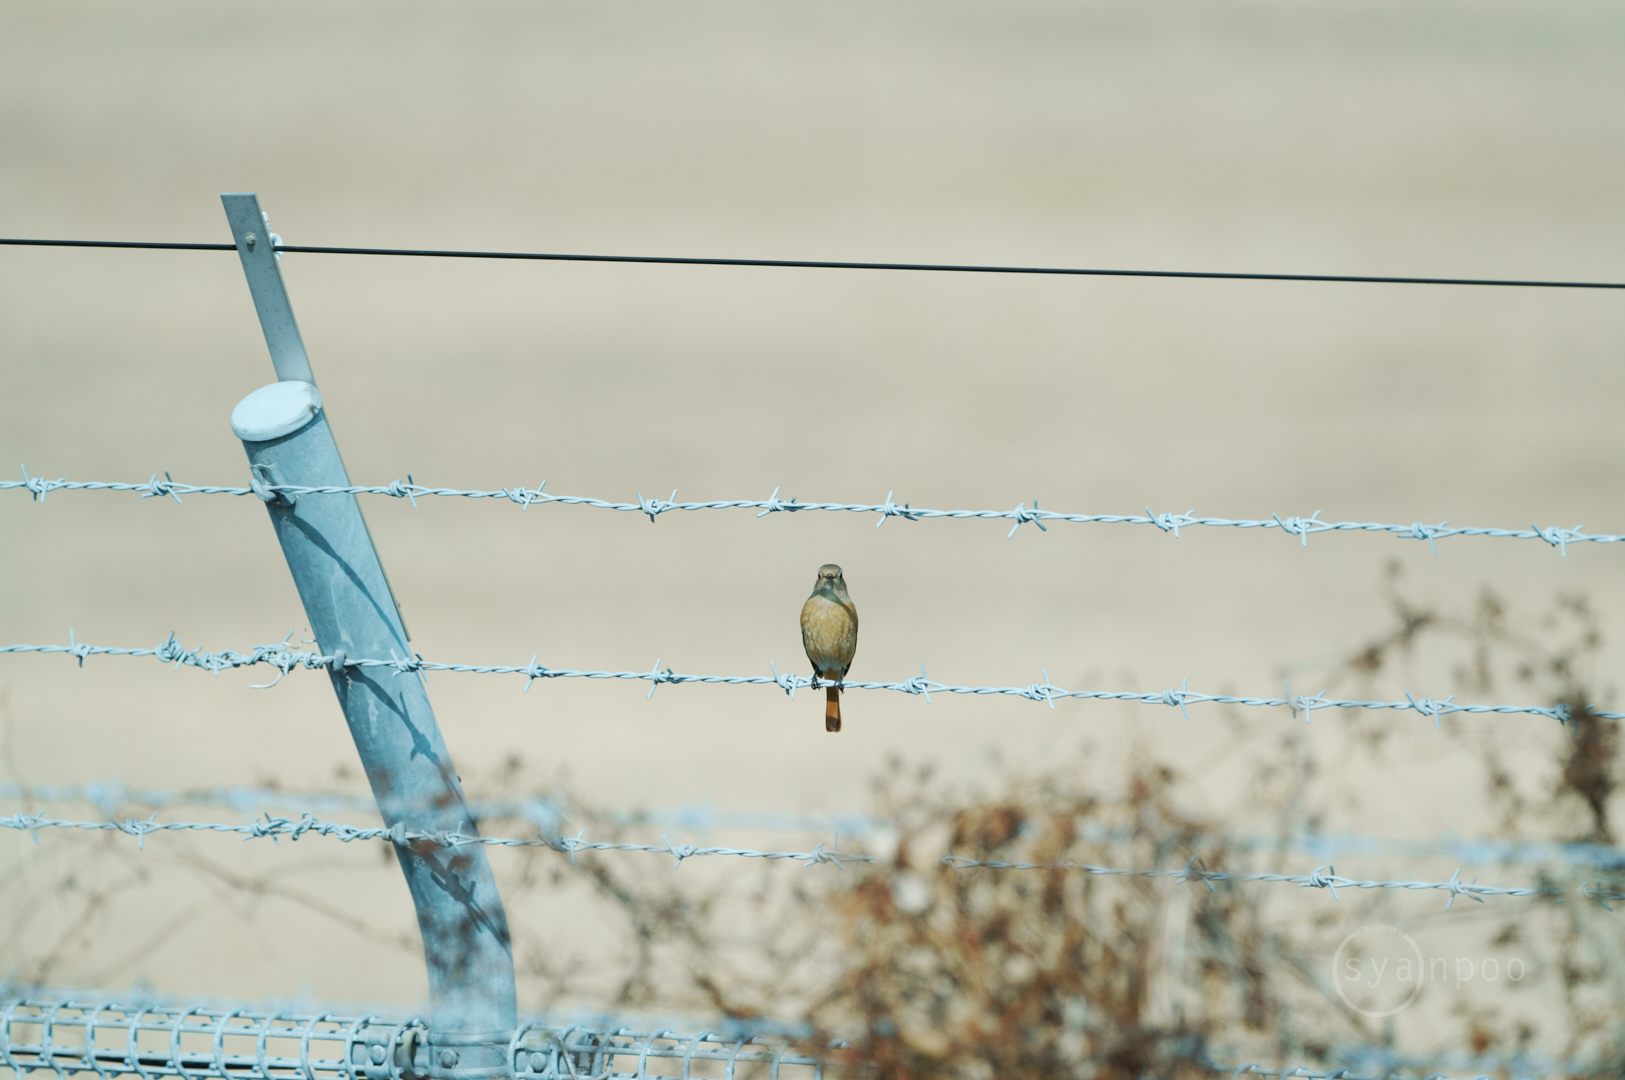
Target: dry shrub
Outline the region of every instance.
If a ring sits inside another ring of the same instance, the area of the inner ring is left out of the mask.
[[[1122,798],[1109,801],[1083,793],[1064,771],[1011,787],[1003,796],[967,806],[938,801],[894,767],[882,811],[908,828],[885,867],[840,892],[833,900],[844,919],[843,972],[811,1015],[825,1038],[843,1038],[846,1062],[867,1064],[876,1077],[1167,1077],[1203,1075],[1210,1032],[1230,1025],[1262,1029],[1272,1022],[1272,968],[1253,908],[1237,890],[1161,878],[1090,874],[1078,866],[1151,867],[1198,849],[1222,861],[1225,849],[1206,828],[1176,811],[1169,796],[1175,780],[1165,768],[1141,769]],[[982,861],[1042,864],[1032,869],[957,868],[938,859],[942,840],[955,855]]]

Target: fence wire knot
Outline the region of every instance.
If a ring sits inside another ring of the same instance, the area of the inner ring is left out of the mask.
[[[173,490],[176,485],[171,476],[170,472],[166,470],[164,474],[166,480],[158,482],[156,473],[152,474],[147,486],[147,490],[141,497],[146,498],[170,496],[178,503],[182,502],[180,495]]]
[[[24,478],[23,485],[31,494],[31,498],[35,501],[42,502],[48,492],[67,485],[68,481],[64,477],[54,481],[29,476],[25,466],[20,466]]]
[[[521,505],[522,512],[527,511],[531,504],[544,499],[544,490],[546,482],[545,478],[538,484],[537,488],[528,490],[521,486],[513,490],[503,489],[503,494],[512,501]]]
[[[855,856],[838,850],[838,835],[835,842],[836,850],[826,851],[822,842],[818,843],[811,852],[799,853],[792,857],[801,862],[804,868],[817,864],[833,864],[844,871],[847,867],[844,860],[853,860],[870,861],[860,856]]]
[[[771,513],[782,512],[794,512],[805,508],[796,502],[796,497],[791,497],[788,501],[780,500],[778,494],[780,487],[776,486],[769,498],[762,504],[763,509],[755,516],[759,518]]]
[[[396,498],[407,498],[415,510],[417,506],[415,495],[417,488],[413,475],[409,473],[406,480],[397,479],[383,489],[383,493]]]
[[[1283,519],[1277,514],[1272,515],[1279,528],[1288,533],[1299,537],[1303,546],[1307,546],[1307,536],[1312,532],[1316,532],[1331,527],[1317,519],[1321,511],[1317,510],[1309,518],[1293,517]]]
[[[1194,508],[1182,514],[1165,513],[1161,514],[1153,513],[1148,505],[1145,510],[1150,523],[1165,532],[1171,531],[1178,539],[1180,527],[1195,524],[1196,520],[1193,516]]]
[[[1335,900],[1340,899],[1337,889],[1342,880],[1336,873],[1334,866],[1329,865],[1324,867],[1318,867],[1309,874],[1301,886],[1305,888],[1326,888],[1330,890]]]
[[[256,465],[251,468],[250,475],[250,490],[257,497],[268,504],[276,502],[279,494],[271,490],[266,480],[261,474],[264,469],[264,465]]]
[[[1532,522],[1531,527],[1539,537],[1551,545],[1559,548],[1561,557],[1566,558],[1566,543],[1588,539],[1583,532],[1583,526],[1578,525],[1571,529],[1559,527],[1552,527],[1542,528]]]
[[[770,668],[773,674],[773,682],[786,692],[789,697],[793,700],[797,689],[802,686],[811,685],[812,680],[806,680],[792,673],[779,673],[774,662],[770,661]]]
[[[1031,700],[1040,700],[1047,701],[1051,709],[1054,710],[1054,692],[1059,688],[1052,686],[1046,669],[1042,669],[1045,681],[1041,684],[1029,684],[1023,695]]]
[[[1153,699],[1165,705],[1179,707],[1187,722],[1192,719],[1186,707],[1187,701],[1200,698],[1204,695],[1192,694],[1188,691],[1188,677],[1184,680],[1181,690],[1167,689]]]
[[[932,684],[927,675],[926,670],[922,663],[919,676],[911,676],[900,684],[903,691],[915,695],[923,695],[929,704],[931,703],[930,688]]]
[[[92,655],[94,647],[87,644],[77,643],[74,630],[70,627],[70,644],[67,652],[78,660],[78,666],[82,669],[86,657]]]
[[[1015,524],[1007,535],[1007,539],[1013,537],[1022,524],[1030,522],[1034,524],[1042,531],[1047,532],[1047,528],[1037,514],[1038,507],[1036,497],[1032,502],[1032,506],[1030,510],[1020,503],[1007,515],[1014,519]]]
[[[538,836],[546,846],[569,855],[572,866],[578,865],[576,859],[576,854],[580,849],[590,846],[584,839],[585,828],[582,828],[575,837],[560,836],[552,837],[545,837],[538,831]]]
[[[879,508],[880,520],[876,522],[876,529],[880,528],[890,516],[899,516],[912,521],[919,520],[918,513],[911,511],[910,504],[906,503],[899,506],[893,502],[894,491],[889,491],[885,501]]]
[[[1441,887],[1451,894],[1446,906],[1450,910],[1455,898],[1460,895],[1465,895],[1474,900],[1481,903],[1485,902],[1484,898],[1478,894],[1474,887],[1477,881],[1476,876],[1471,882],[1463,883],[1458,880],[1461,872],[1459,866],[1449,881]]]
[[[166,640],[154,648],[153,652],[155,657],[162,662],[173,662],[176,670],[184,659],[185,651],[172,631]],[[70,640],[72,635],[70,630]]]
[[[280,845],[280,836],[286,833],[290,834],[296,839],[317,824],[313,816],[307,811],[297,823],[285,817],[274,817],[266,811],[263,820],[255,819],[251,821],[243,836],[243,841],[267,837],[271,838],[274,844]]]
[[[1607,889],[1592,888],[1591,883],[1588,879],[1577,890],[1578,894],[1584,898],[1593,900],[1606,910],[1613,912],[1613,907],[1607,902],[1611,900],[1616,901],[1625,900],[1625,893]]]
[[[675,845],[666,834],[662,834],[662,840],[666,843],[665,851],[675,857],[674,867],[680,866],[684,859],[695,856],[701,850],[698,846],[689,844],[681,845]]]
[[[1288,690],[1285,702],[1295,718],[1302,711],[1306,723],[1311,722],[1312,711],[1318,708],[1327,707],[1332,704],[1324,696],[1325,690],[1313,696],[1293,694]]]
[[[43,811],[39,811],[32,815],[22,814],[21,813],[13,815],[8,819],[4,819],[7,826],[14,829],[26,829],[37,846],[41,843],[36,827],[45,824],[47,820],[44,816]]]
[[[677,675],[670,667],[663,670],[659,667],[662,658],[658,658],[650,672],[646,673],[640,677],[650,679],[651,685],[645,700],[651,699],[655,690],[662,682],[677,683],[683,681],[681,676]]]
[[[397,657],[392,648],[391,653],[391,664],[398,673],[421,673],[425,662],[420,654],[413,654],[406,657]]]
[[[144,837],[150,832],[163,830],[163,826],[156,822],[156,811],[146,819],[128,819],[115,823],[119,831],[137,838],[139,848],[144,850]]]
[[[1193,855],[1184,868],[1180,870],[1170,872],[1169,877],[1182,883],[1188,883],[1193,880],[1198,880],[1206,885],[1211,894],[1216,892],[1209,877],[1219,875],[1211,875],[1202,867],[1199,857]]]
[[[1412,706],[1420,715],[1434,717],[1436,730],[1440,729],[1439,715],[1458,711],[1459,707],[1453,704],[1453,694],[1442,700],[1437,700],[1425,697],[1419,700],[1415,698],[1407,691],[1406,696]]]
[[[1436,526],[1421,522],[1414,522],[1410,527],[1409,537],[1416,539],[1423,539],[1428,542],[1433,553],[1436,557],[1438,553],[1435,541],[1438,536],[1445,532],[1449,523],[1447,519]]]
[[[652,524],[658,514],[666,512],[675,508],[675,496],[677,492],[674,488],[670,497],[664,501],[656,499],[646,499],[639,493],[637,497],[639,510],[647,515]]]
[[[528,677],[523,692],[527,693],[536,679],[548,677],[551,673],[548,668],[537,663],[538,654],[533,654],[532,661],[520,672]]]

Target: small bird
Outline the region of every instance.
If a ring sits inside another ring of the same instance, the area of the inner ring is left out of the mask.
[[[817,677],[832,681],[844,679],[853,661],[857,641],[858,615],[849,595],[841,566],[826,563],[819,568],[813,591],[803,606],[800,622],[804,648]],[[842,724],[839,701],[839,687],[827,687],[826,732],[840,732]]]

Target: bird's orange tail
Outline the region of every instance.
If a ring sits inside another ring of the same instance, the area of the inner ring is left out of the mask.
[[[827,696],[826,713],[826,732],[839,732],[842,726],[842,722],[839,701],[839,690],[835,687],[828,687],[826,691]]]

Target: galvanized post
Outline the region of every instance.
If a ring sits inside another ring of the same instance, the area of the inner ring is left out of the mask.
[[[411,659],[407,635],[354,495],[287,496],[264,492],[270,517],[322,653],[335,658],[328,672],[386,825],[420,833],[477,835],[460,783],[419,676],[410,670],[349,665],[349,658]],[[508,924],[483,848],[422,839],[397,842],[394,847],[414,900],[427,963],[433,1017],[425,1046],[404,1048],[394,1062],[357,1061],[370,1076],[389,1077],[391,1064],[423,1075],[462,1079],[511,1075],[507,1043],[516,1025],[514,978]],[[221,196],[280,380],[243,398],[232,414],[233,430],[243,442],[258,489],[268,485],[345,486],[350,484],[326,419],[256,197],[250,193]]]

